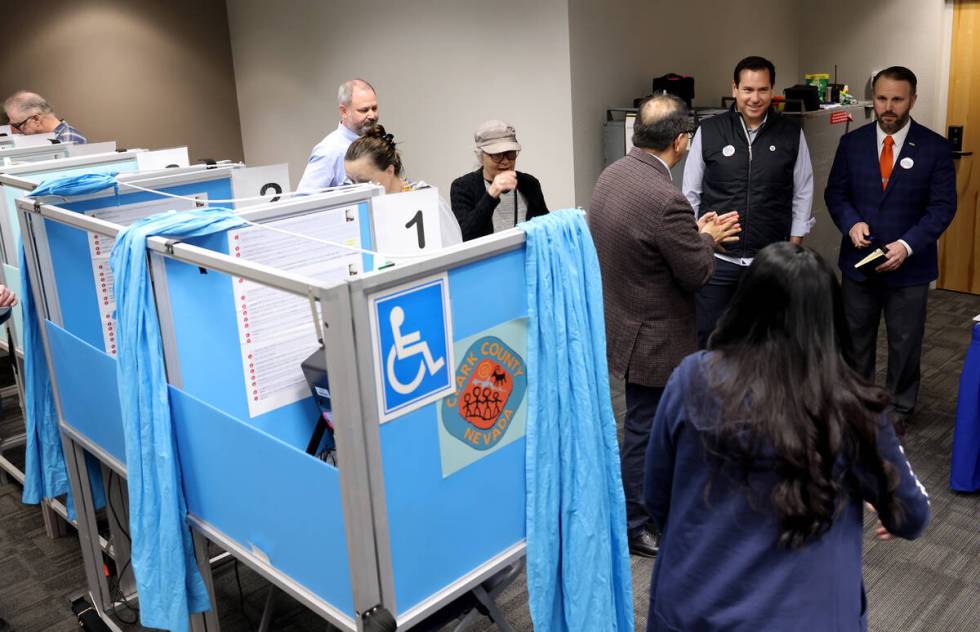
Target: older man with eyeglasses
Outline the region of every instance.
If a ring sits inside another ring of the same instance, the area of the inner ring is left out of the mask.
[[[490,120],[480,125],[474,135],[476,156],[481,168],[456,179],[451,186],[451,206],[460,226],[464,242],[513,227],[518,223],[549,212],[539,182],[533,175],[516,171],[516,160],[521,148],[516,139],[515,129],[504,121]]]
[[[4,109],[11,128],[16,133],[27,135],[50,133],[55,133],[54,140],[64,143],[86,143],[87,139],[79,131],[57,116],[48,102],[38,94],[23,90],[15,93],[6,99],[4,103]]]

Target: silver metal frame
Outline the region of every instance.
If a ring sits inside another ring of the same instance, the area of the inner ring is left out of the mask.
[[[351,300],[359,384],[359,396],[363,413],[361,424],[367,456],[373,506],[375,537],[378,544],[379,575],[382,582],[382,604],[395,615],[400,627],[413,625],[433,610],[437,604],[443,604],[482,582],[487,577],[510,563],[512,556],[506,553],[494,564],[490,564],[485,572],[462,578],[426,600],[425,604],[409,610],[399,616],[395,606],[394,574],[390,546],[390,532],[388,523],[379,430],[380,411],[378,410],[370,328],[366,326],[369,321],[369,299],[373,294],[462,265],[479,261],[495,255],[521,248],[525,241],[525,233],[512,229],[444,250],[430,258],[372,273],[348,283]]]
[[[525,552],[522,540],[399,616],[397,612],[384,484],[367,305],[371,294],[438,272],[523,247],[525,233],[511,230],[442,251],[431,258],[330,284],[161,237],[147,239],[148,261],[160,318],[165,360],[171,383],[181,383],[172,318],[168,307],[165,259],[169,259],[243,278],[318,302],[338,434],[338,451],[350,455],[339,470],[350,574],[356,618],[349,617],[198,516],[188,515],[195,532],[199,564],[207,556],[203,538],[214,542],[337,627],[347,630],[363,630],[362,613],[380,604],[396,617],[401,630],[415,625],[442,606],[516,562]],[[30,235],[29,264],[33,279],[45,274],[51,280],[50,258],[43,273],[34,223],[43,225],[42,217],[114,238],[123,227],[47,204],[22,199],[17,202],[24,235]],[[379,189],[346,191],[252,207],[240,213],[243,218],[259,223],[369,200]],[[87,449],[124,476],[123,466],[76,433],[62,418],[60,402],[56,396],[66,449],[74,454],[72,483],[88,512],[92,498],[86,498],[84,463],[78,466],[83,449]],[[94,554],[92,530],[81,520],[80,534],[87,543],[82,550],[88,566]],[[38,306],[57,302],[45,297],[43,281],[33,284]],[[102,597],[100,578],[88,576],[91,592]],[[202,568],[209,591],[213,591],[209,569]],[[196,622],[197,630],[215,630],[206,622]],[[350,371],[350,358],[357,358],[357,371]],[[113,605],[102,599],[103,611]],[[49,352],[45,333],[45,353]]]
[[[148,239],[148,259],[161,325],[169,382],[179,385],[181,381],[166,287],[165,258],[173,258],[275,287],[304,297],[322,295],[324,289],[316,280],[286,273],[267,266],[242,263],[239,259],[158,237]],[[17,199],[18,214],[25,240],[35,299],[44,316],[59,325],[62,321],[43,220],[47,219],[114,238],[123,227],[116,224],[25,198]],[[73,493],[82,500],[79,509],[79,530],[90,593],[100,605],[99,612],[103,616],[114,607],[103,577],[97,573],[94,549],[94,509],[90,494],[79,496],[88,480],[80,455],[86,450],[124,478],[126,473],[124,465],[80,434],[64,420],[52,369],[52,380],[65,450],[75,456],[70,465]],[[379,603],[373,542],[368,499],[360,499],[352,490],[367,490],[367,474],[352,465],[341,470],[344,504],[360,502],[361,510],[345,509],[345,514],[367,516],[367,520],[345,522],[345,526],[354,537],[348,537],[352,580],[356,576],[363,602],[358,611],[363,611]],[[358,624],[354,620],[325,602],[213,527],[191,515],[195,529],[196,555],[213,601],[213,583],[208,565],[201,561],[206,558],[206,542],[199,535],[204,534],[284,590],[342,629],[357,630]],[[253,222],[271,221],[323,209],[326,197],[330,208],[365,201],[382,191],[377,187],[362,187],[331,194],[251,207],[240,214]],[[227,176],[227,169],[212,169],[181,174],[164,174],[139,182],[148,188],[202,181]],[[194,630],[218,630],[217,614],[213,611],[192,617],[191,625]],[[42,328],[46,356],[50,353],[46,333]],[[346,296],[346,288],[341,284],[335,295]],[[359,446],[351,445],[343,448],[354,454]],[[360,433],[350,432],[345,434],[355,439]],[[341,376],[345,372],[337,367],[333,372]],[[342,342],[345,337],[333,337]]]

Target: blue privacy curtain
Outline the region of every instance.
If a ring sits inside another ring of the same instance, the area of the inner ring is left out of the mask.
[[[110,264],[115,280],[118,355],[117,372],[126,448],[132,541],[132,560],[140,602],[140,621],[144,626],[177,631],[187,631],[189,614],[209,609],[209,595],[195,562],[192,539],[188,524],[170,408],[159,325],[147,263],[145,246],[147,237],[156,235],[177,238],[201,236],[241,226],[242,222],[230,211],[222,209],[201,209],[192,211],[164,213],[145,218],[129,226],[119,234],[110,256]]]
[[[22,310],[24,367],[25,419],[26,442],[25,447],[25,479],[22,499],[25,504],[37,504],[46,498],[53,498],[65,494],[69,520],[75,518],[75,509],[67,474],[51,380],[41,332],[42,325],[34,302],[23,243],[18,244],[22,296],[18,297]],[[115,173],[93,176],[70,176],[42,181],[28,196],[33,197],[48,195],[66,196],[97,192],[115,185]],[[96,508],[104,507],[105,499],[100,466],[94,458],[86,454],[86,466],[90,480],[93,499]]]
[[[953,490],[964,492],[975,492],[980,490],[980,323],[974,325],[971,344],[968,348],[960,381],[951,463],[950,485]]]
[[[529,408],[526,437],[527,521],[527,576],[530,611],[536,632],[593,631],[633,631],[633,605],[624,498],[615,423],[609,391],[601,283],[598,258],[581,210],[565,210],[544,215],[518,226],[526,232],[526,268],[529,324],[528,345]]]
[[[22,501],[27,504],[37,504],[46,498],[53,498],[69,492],[69,485],[47,361],[45,356],[38,317],[35,307],[24,249],[20,246],[20,268],[22,295],[18,297],[22,310],[24,331],[23,337],[26,445],[25,450],[25,480]]]

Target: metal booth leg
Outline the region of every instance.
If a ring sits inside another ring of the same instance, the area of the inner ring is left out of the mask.
[[[88,587],[94,606],[102,618],[106,618],[105,613],[112,609],[112,598],[103,569],[102,549],[97,527],[94,504],[91,492],[90,481],[85,461],[85,450],[62,432],[62,442],[74,503],[78,533]]]
[[[478,602],[486,612],[487,616],[495,623],[501,632],[512,632],[512,628],[507,621],[496,601],[497,597],[519,576],[524,567],[524,560],[503,570],[474,588],[471,592]],[[468,612],[458,624],[453,628],[453,632],[464,632],[479,620],[483,615],[477,607]]]
[[[214,587],[211,562],[208,550],[208,540],[192,526],[191,530],[193,539],[196,563],[207,588],[211,606],[209,610],[203,613],[199,613],[191,615],[191,631],[196,632],[216,632],[220,631],[217,603]]]

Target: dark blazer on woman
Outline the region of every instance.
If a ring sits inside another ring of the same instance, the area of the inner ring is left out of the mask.
[[[461,228],[463,240],[465,241],[492,234],[493,230],[492,216],[500,201],[488,194],[481,168],[458,178],[451,184],[451,206]],[[518,185],[516,190],[524,196],[527,206],[526,220],[548,213],[540,183],[534,176],[517,171],[516,173]]]
[[[748,473],[747,489],[740,472],[718,468],[718,458],[706,455],[703,438],[716,427],[718,406],[706,377],[707,364],[715,354],[703,351],[687,357],[673,373],[657,409],[646,455],[645,502],[662,535],[652,582],[647,632],[703,631],[758,632],[802,630],[845,632],[865,631],[867,602],[862,577],[863,501],[876,505],[889,484],[859,463],[838,463],[844,476],[845,496],[829,531],[799,549],[781,549],[776,546],[779,529],[770,499],[773,487],[779,480],[775,455],[767,458],[765,447]],[[889,532],[910,540],[922,534],[929,517],[928,496],[912,471],[891,425],[883,415],[878,428],[878,453],[894,465],[900,477],[895,494],[904,510],[904,520],[881,510],[878,517]]]

